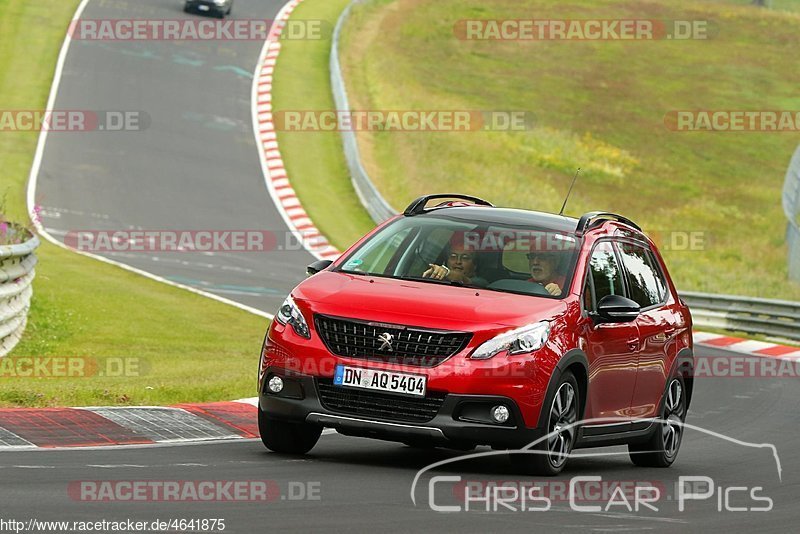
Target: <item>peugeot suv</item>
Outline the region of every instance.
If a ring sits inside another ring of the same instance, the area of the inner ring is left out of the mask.
[[[574,448],[626,444],[634,465],[668,467],[676,458],[692,393],[693,350],[691,313],[678,295],[656,246],[633,221],[612,213],[594,212],[575,218],[525,210],[498,208],[481,199],[459,195],[430,195],[417,199],[401,214],[378,226],[334,261],[319,261],[307,267],[310,275],[291,292],[276,315],[264,339],[258,376],[259,398],[258,423],[264,445],[272,451],[304,455],[315,446],[325,426],[342,434],[402,442],[415,447],[441,446],[467,450],[482,445],[511,450],[509,456],[521,472],[553,476],[562,470]]]

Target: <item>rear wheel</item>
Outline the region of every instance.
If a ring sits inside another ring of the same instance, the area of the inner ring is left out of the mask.
[[[672,378],[665,393],[661,418],[658,427],[647,442],[639,444],[629,444],[629,454],[632,461],[635,465],[645,467],[669,467],[675,461],[681,445],[687,409],[686,404],[686,389],[682,377],[678,376]]]
[[[562,374],[550,407],[547,425],[547,438],[529,450],[538,452],[526,453],[512,453],[510,457],[514,467],[526,474],[549,476],[554,476],[561,472],[564,467],[575,444],[578,429],[575,424],[578,419],[580,402],[578,385],[575,377],[569,370]]]
[[[262,442],[266,447],[274,452],[292,454],[304,454],[310,451],[316,444],[320,437],[322,431],[321,427],[304,423],[296,423],[277,420],[269,417],[258,407],[258,426]]]

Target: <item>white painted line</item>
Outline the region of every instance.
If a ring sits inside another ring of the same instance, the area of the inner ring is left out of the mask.
[[[249,404],[256,407],[258,406],[258,397],[250,397],[252,398],[248,398],[238,399],[231,402],[236,402],[240,403]]]

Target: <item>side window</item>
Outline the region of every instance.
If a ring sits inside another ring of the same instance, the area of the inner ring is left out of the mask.
[[[599,243],[593,250],[590,262],[589,276],[591,277],[591,283],[587,283],[587,288],[592,285],[594,286],[594,295],[589,310],[595,311],[598,303],[602,298],[608,295],[624,295],[624,286],[621,272],[611,242],[605,241]]]
[[[665,285],[651,252],[644,247],[625,243],[620,243],[619,249],[625,268],[631,294],[630,298],[635,301],[644,309],[661,303],[665,294]]]

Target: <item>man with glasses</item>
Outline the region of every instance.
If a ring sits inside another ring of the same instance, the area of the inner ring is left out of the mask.
[[[531,247],[531,251],[527,255],[531,276],[530,281],[540,283],[552,296],[560,296],[565,282],[565,277],[561,272],[561,260],[562,256],[559,252]]]

